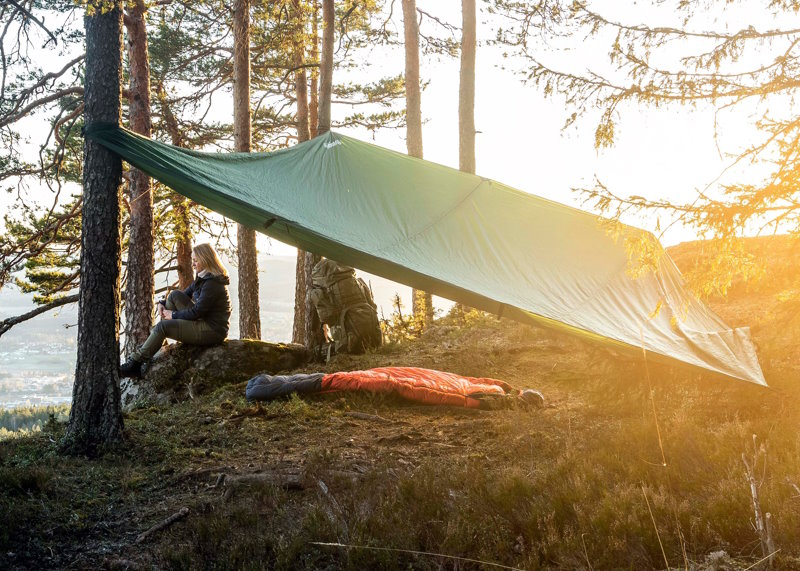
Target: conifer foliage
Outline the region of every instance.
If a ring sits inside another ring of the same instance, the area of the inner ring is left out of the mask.
[[[682,106],[713,111],[717,146],[729,162],[716,181],[697,180],[698,194],[688,203],[668,196],[658,199],[624,195],[597,179],[593,187],[577,189],[598,211],[618,219],[633,211],[659,211],[716,241],[717,255],[705,264],[705,270],[696,274],[695,287],[700,294],[726,293],[734,275],[752,276],[755,271],[739,240],[745,233],[782,232],[800,233],[800,125],[796,100],[800,87],[800,2],[762,2],[714,1],[701,3],[682,1],[640,3],[635,7],[587,1],[534,1],[494,0],[489,11],[504,16],[506,25],[498,29],[495,41],[526,61],[518,70],[526,82],[540,87],[546,95],[564,97],[568,107],[565,127],[583,118],[594,121],[595,146],[600,149],[613,145],[618,138],[621,119],[645,109]],[[738,147],[725,133],[749,120],[752,133],[748,143]],[[753,172],[765,173],[761,179],[753,178]],[[574,38],[581,38],[582,48],[575,45]],[[564,57],[566,47],[573,55]]]

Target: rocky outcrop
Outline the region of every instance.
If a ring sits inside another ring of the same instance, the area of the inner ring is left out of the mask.
[[[178,344],[172,344],[162,349],[146,367],[141,379],[123,378],[120,383],[123,410],[127,411],[146,404],[166,404],[210,392],[221,386],[243,382],[260,373],[274,374],[299,367],[309,360],[310,355],[302,345],[270,343],[252,340],[230,340],[218,345],[207,347]]]

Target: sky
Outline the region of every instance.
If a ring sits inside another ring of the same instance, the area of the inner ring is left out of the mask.
[[[687,203],[718,176],[730,160],[725,153],[735,153],[756,137],[752,125],[755,108],[722,117],[721,136],[715,140],[715,114],[711,107],[662,107],[658,109],[625,108],[618,118],[616,145],[598,152],[594,147],[595,116],[591,112],[567,129],[561,129],[571,110],[560,97],[545,98],[538,88],[522,83],[512,71],[524,71],[524,61],[504,59],[500,50],[488,45],[492,32],[484,14],[479,14],[475,113],[477,174],[570,206],[589,208],[571,188],[592,186],[596,176],[619,196],[641,195],[651,199],[664,198]],[[457,59],[422,57],[421,76],[426,85],[422,95],[424,157],[431,161],[458,168],[458,106],[459,64]],[[391,49],[377,49],[368,57],[372,66],[351,70],[351,79],[364,82],[379,75],[400,75],[405,67],[402,46]],[[587,68],[607,62],[606,47],[570,41],[557,53],[555,63]],[[641,9],[650,3],[608,1],[596,3],[617,11],[619,19],[631,23],[656,21],[671,23]],[[352,128],[345,134],[405,153],[405,132],[397,129],[373,133]],[[376,299],[387,315],[392,311],[390,296],[396,290],[402,297],[405,308],[409,308],[410,289],[365,276],[376,286]],[[435,11],[449,21],[460,23],[460,3],[455,0],[417,0],[418,8]],[[727,7],[746,11],[733,16],[733,29],[751,24],[763,29],[800,26],[800,22],[752,20],[743,5]],[[275,256],[294,256],[295,249],[259,234],[259,250]],[[691,230],[675,225],[661,239],[666,246],[698,238]],[[58,56],[47,50],[34,55],[46,70],[57,68],[73,55]],[[229,95],[218,98],[210,117],[224,121],[230,120],[232,109]],[[30,153],[37,153],[36,142],[45,127],[40,119],[28,120],[22,130],[31,136]],[[668,223],[650,215],[624,220],[652,232]],[[30,186],[29,192],[39,203],[48,204],[54,199],[47,189]],[[15,194],[0,193],[0,212],[4,212],[16,199]],[[758,175],[759,170],[748,166],[730,174],[734,177]],[[332,115],[342,117],[349,110],[343,105],[333,105]],[[437,308],[446,309],[449,303],[435,297]],[[712,18],[707,24],[725,28]],[[268,270],[263,269],[262,280],[269,280]]]
[[[668,198],[674,201],[689,201],[720,174],[729,160],[722,155],[740,149],[752,133],[747,116],[728,121],[722,139],[714,139],[714,112],[710,107],[663,107],[659,109],[624,109],[617,126],[616,146],[598,152],[594,147],[594,119],[591,112],[566,130],[561,128],[571,111],[560,97],[545,98],[538,88],[522,83],[511,70],[524,70],[524,61],[503,59],[500,49],[487,44],[493,32],[485,13],[479,13],[475,113],[477,174],[562,203],[585,208],[573,187],[592,187],[595,176],[618,195],[640,195],[650,198]],[[429,160],[453,167],[458,167],[458,59],[422,57],[421,76],[427,84],[422,96],[424,157]],[[352,78],[364,82],[365,78],[402,73],[404,64],[402,46],[377,49],[370,56],[371,66],[351,71]],[[563,63],[588,67],[602,63],[608,57],[595,46],[572,45],[558,54]],[[350,129],[347,134],[405,153],[405,134],[403,130],[385,130],[374,135],[366,130]],[[460,3],[418,0],[419,9],[434,10],[449,21],[460,23]],[[661,237],[665,246],[697,238],[691,230],[675,225]],[[276,255],[292,255],[295,249],[261,236],[258,247]],[[651,231],[668,224],[651,215],[624,220]],[[618,14],[634,24],[653,15],[634,5]],[[209,117],[224,119],[232,112],[229,97],[220,97]],[[47,191],[31,187],[31,191],[43,204],[52,199]],[[333,116],[342,116],[348,111],[344,105],[333,105]],[[37,57],[54,65],[56,60],[50,52],[42,52]],[[2,193],[0,207],[9,205],[16,197]],[[28,128],[35,133],[42,126],[32,121]],[[613,9],[619,4],[601,2]]]
[[[526,69],[523,60],[502,58],[503,49],[490,45],[496,25],[483,10],[478,16],[478,36],[475,113],[477,174],[576,208],[592,209],[573,188],[592,188],[596,177],[619,196],[640,195],[651,199],[666,198],[674,202],[691,202],[700,190],[707,191],[731,162],[730,155],[738,153],[758,135],[753,126],[755,107],[716,114],[712,105],[666,106],[657,109],[624,107],[617,118],[616,145],[599,151],[594,146],[594,131],[598,114],[591,111],[566,130],[563,126],[572,111],[561,96],[545,98],[538,87],[522,82],[517,72]],[[420,65],[421,80],[427,84],[422,94],[423,137],[424,159],[458,169],[458,108],[459,60],[422,55]],[[576,46],[571,38],[563,51],[552,54],[550,59],[573,69],[601,68],[607,60],[608,37],[598,43]],[[680,25],[680,15],[648,8],[646,3],[605,2],[596,2],[606,7],[610,15],[628,23],[644,22]],[[746,7],[727,8],[726,15],[713,14],[695,25],[735,31],[750,24],[766,29],[791,25],[762,14],[762,19],[755,18]],[[665,247],[699,237],[694,230],[647,213],[623,221],[657,233]],[[377,49],[370,55],[371,67],[352,71],[352,79],[361,82],[377,73],[402,73],[404,64],[402,48]],[[405,131],[388,129],[375,133],[352,128],[346,134],[406,153]],[[460,25],[460,1],[440,2],[418,0],[417,6]],[[727,173],[727,181],[759,178],[766,170],[746,164]],[[346,105],[333,106],[333,117],[347,113]],[[271,247],[283,254],[294,251],[273,241]],[[658,229],[670,227],[663,235]],[[402,38],[402,28],[394,28]]]

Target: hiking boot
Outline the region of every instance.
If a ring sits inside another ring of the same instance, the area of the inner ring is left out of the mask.
[[[127,361],[119,366],[119,373],[121,377],[132,377],[137,378],[141,376],[143,363],[133,358],[129,358]]]

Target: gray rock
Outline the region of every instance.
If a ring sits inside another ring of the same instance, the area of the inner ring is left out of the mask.
[[[166,404],[205,394],[225,385],[241,383],[260,373],[274,374],[296,368],[309,361],[310,355],[302,345],[270,343],[252,340],[230,340],[218,345],[209,347],[175,344],[162,348],[145,368],[141,379],[122,378],[120,383],[123,411],[128,411],[150,404]]]
[[[708,553],[705,557],[705,561],[696,568],[697,571],[734,571],[739,568],[727,553],[723,550]]]

